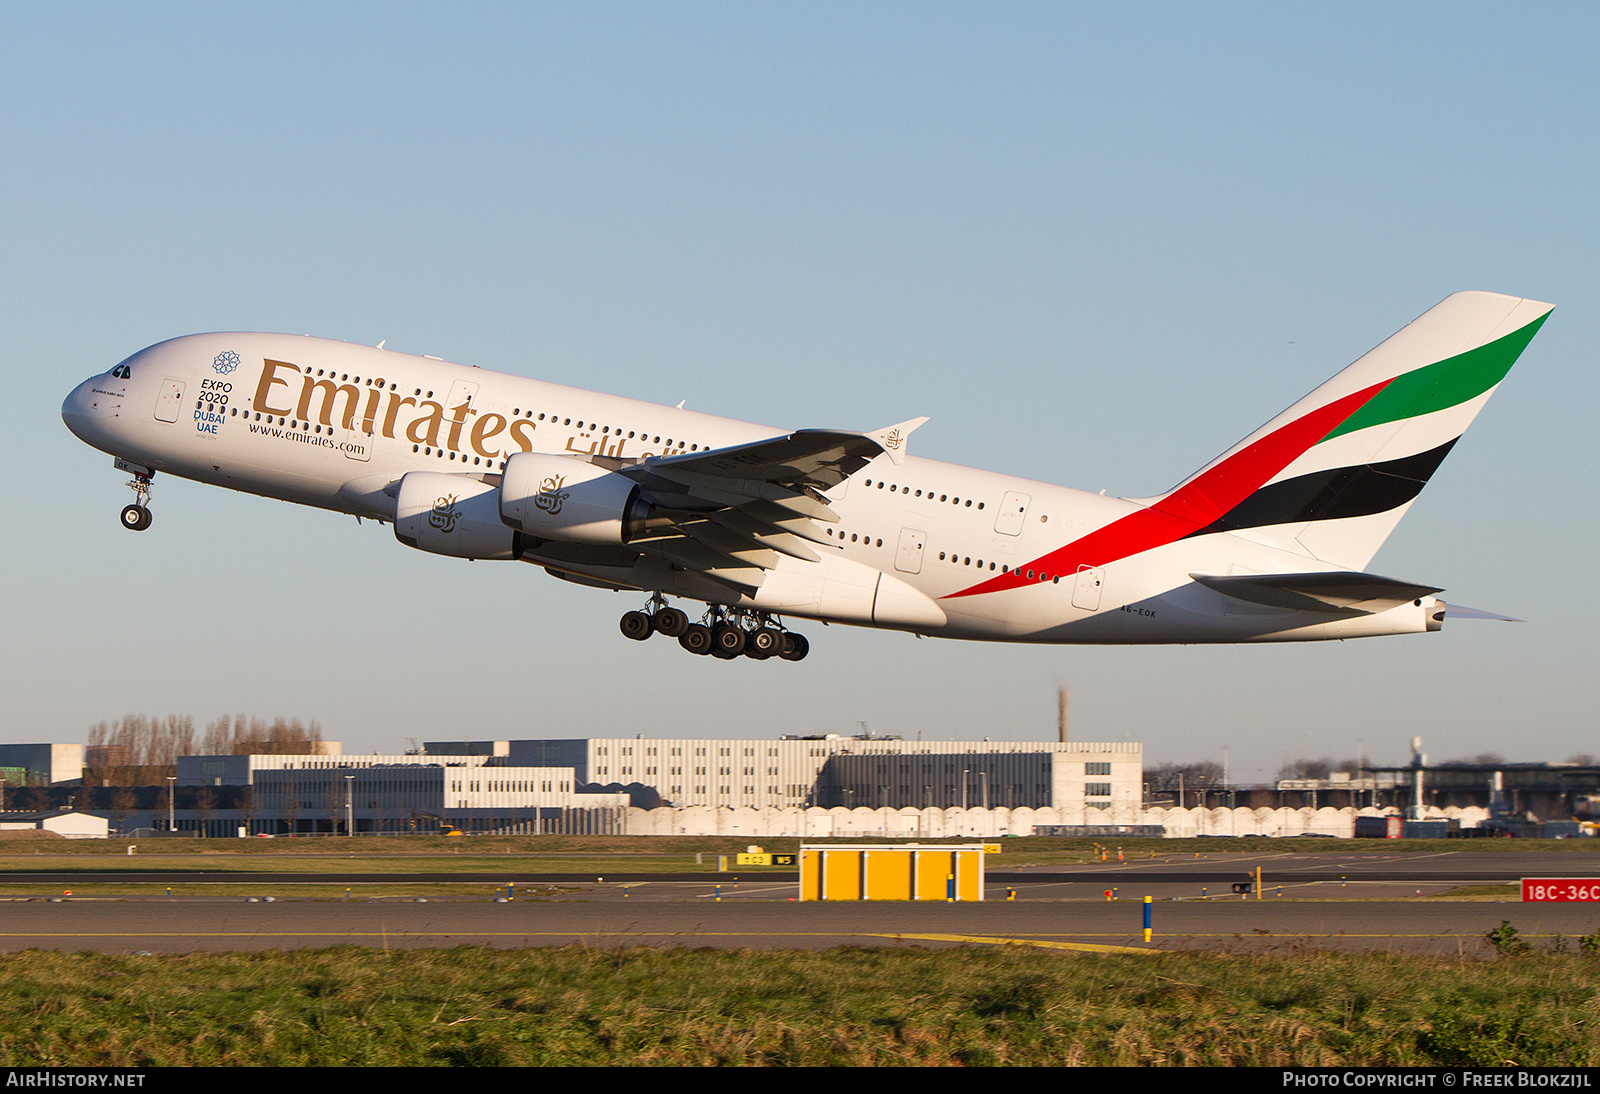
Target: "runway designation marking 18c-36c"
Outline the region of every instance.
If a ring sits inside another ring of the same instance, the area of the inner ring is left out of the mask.
[[[1600,902],[1600,878],[1522,878],[1521,883],[1521,901],[1526,902]]]

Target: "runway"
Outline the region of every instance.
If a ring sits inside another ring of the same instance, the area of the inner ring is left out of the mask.
[[[34,948],[156,953],[317,948],[339,945],[386,947],[637,945],[765,949],[816,949],[847,945],[1024,945],[1046,949],[1151,953],[1175,948],[1259,952],[1299,947],[1470,955],[1487,954],[1486,933],[1509,919],[1527,939],[1572,939],[1600,931],[1600,904],[1521,904],[1510,885],[1522,876],[1600,876],[1600,859],[1592,854],[1543,851],[1279,853],[1265,847],[1243,853],[1159,856],[1136,862],[1030,867],[992,857],[983,903],[799,903],[792,872],[688,873],[581,874],[474,870],[384,872],[372,858],[315,871],[126,869],[119,864],[59,871],[0,871],[0,951]],[[122,887],[181,883],[190,894],[216,886],[218,895],[162,896],[118,893]],[[25,885],[48,885],[75,895],[51,899],[18,892]],[[1152,897],[1154,937],[1147,945],[1142,938],[1143,897]],[[1264,882],[1261,895],[1232,893],[1259,868]],[[417,900],[431,886],[449,886],[451,895]],[[516,900],[495,902],[508,882],[516,882]],[[362,886],[363,897],[339,900],[339,889]],[[1478,899],[1444,898],[1465,891]],[[479,884],[482,895],[461,894]]]
[[[164,953],[311,948],[345,945],[388,947],[635,945],[768,949],[817,949],[845,945],[1041,944],[1049,948],[1204,949],[1257,953],[1294,947],[1474,955],[1488,952],[1483,935],[1509,918],[1525,937],[1561,935],[1570,940],[1600,930],[1600,908],[1594,905],[1443,901],[1283,900],[1165,901],[1152,904],[1155,938],[1148,946],[1142,941],[1142,901],[989,900],[981,903],[797,903],[763,886],[725,886],[718,902],[715,887],[678,882],[619,885],[600,893],[588,888],[556,898],[496,903],[489,900],[286,900],[248,904],[244,898],[27,900],[0,902],[0,950],[45,949]]]
[[[1523,876],[1600,876],[1600,855],[1562,851],[1335,852],[1276,852],[1263,847],[1262,851],[1201,855],[1169,855],[1136,861],[1034,866],[1011,863],[1005,856],[988,856],[987,878],[992,888],[1015,887],[1029,898],[1092,899],[1111,889],[1121,896],[1187,899],[1210,898],[1230,893],[1233,885],[1260,877],[1267,892],[1287,896],[1389,897],[1439,894],[1462,886],[1515,884]],[[411,855],[401,869],[384,870],[382,859],[337,857],[318,870],[283,870],[283,861],[251,857],[232,861],[225,869],[214,859],[171,856],[195,865],[189,868],[106,861],[64,869],[10,869],[0,860],[0,898],[7,894],[7,886],[46,885],[67,888],[125,885],[305,886],[398,886],[479,884],[485,886],[594,884],[597,871],[527,869],[527,863],[484,861],[470,870],[418,870]],[[728,871],[629,871],[624,861],[602,873],[607,883],[671,883],[797,885],[798,875],[789,870],[751,869]]]

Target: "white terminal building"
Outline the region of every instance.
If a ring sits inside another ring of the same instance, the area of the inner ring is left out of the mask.
[[[181,757],[177,762],[177,787],[249,787],[250,827],[269,832],[341,830],[346,819],[354,819],[356,832],[397,832],[433,829],[442,824],[467,830],[519,832],[615,830],[615,812],[629,804],[627,794],[580,792],[571,767],[511,766],[496,756],[409,753],[396,755],[226,755]]]
[[[959,834],[995,826],[1026,833],[1036,824],[1127,824],[1141,809],[1143,747],[1137,743],[962,741],[924,741],[866,735],[819,734],[768,739],[569,738],[428,743],[419,751],[396,755],[338,754],[336,745],[318,755],[216,755],[180,757],[174,782],[179,808],[145,810],[131,822],[164,829],[170,819],[179,830],[221,835],[333,832],[400,833],[455,828],[470,832],[683,834],[717,832],[817,835],[872,830]]]
[[[854,808],[928,809],[1065,807],[1076,810],[1139,806],[1142,796],[1142,744],[1136,743],[952,741],[923,741],[886,737],[823,734],[772,739],[688,739],[598,738],[426,743],[430,759],[455,754],[521,767],[548,765],[571,770],[576,783],[588,791],[625,792],[635,807],[724,807],[757,809]]]

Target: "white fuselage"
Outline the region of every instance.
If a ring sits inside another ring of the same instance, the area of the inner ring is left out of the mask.
[[[339,341],[277,334],[225,333],[187,336],[152,346],[75,389],[62,407],[65,422],[82,440],[135,466],[232,489],[391,522],[395,519],[394,483],[410,471],[427,471],[471,477],[498,475],[508,457],[523,450],[626,462],[750,443],[781,435],[785,430]],[[1332,568],[1254,539],[1221,532],[1182,539],[1069,573],[1051,573],[1044,561],[1052,552],[1142,508],[1139,503],[911,456],[897,463],[884,453],[826,495],[839,519],[818,551],[846,561],[852,571],[889,575],[938,607],[935,613],[884,618],[879,625],[949,637],[1040,642],[1148,643],[1318,639],[1422,631],[1431,601],[1344,619],[1243,603],[1194,582],[1190,574],[1288,573]],[[626,549],[590,551],[557,545],[530,550],[525,559],[591,581],[800,616],[839,619],[802,594],[777,605],[733,594],[672,567],[634,560]],[[818,580],[821,564],[785,557],[770,578],[773,587],[800,588]],[[1002,575],[1021,571],[1027,583],[991,591],[969,591]]]

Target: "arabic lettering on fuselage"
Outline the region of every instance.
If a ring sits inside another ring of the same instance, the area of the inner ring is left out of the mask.
[[[478,411],[467,398],[452,408],[425,396],[405,396],[391,385],[362,387],[328,377],[317,378],[295,363],[266,359],[255,388],[252,409],[259,413],[318,422],[332,429],[336,411],[340,427],[392,439],[404,438],[415,444],[462,452],[464,441],[469,451],[491,461],[534,448],[532,436],[538,426],[532,419]],[[589,431],[578,430],[568,438],[562,450],[577,455],[622,458],[627,438],[594,437]],[[642,457],[658,454],[649,450],[635,454]],[[402,415],[407,406],[415,409]]]

